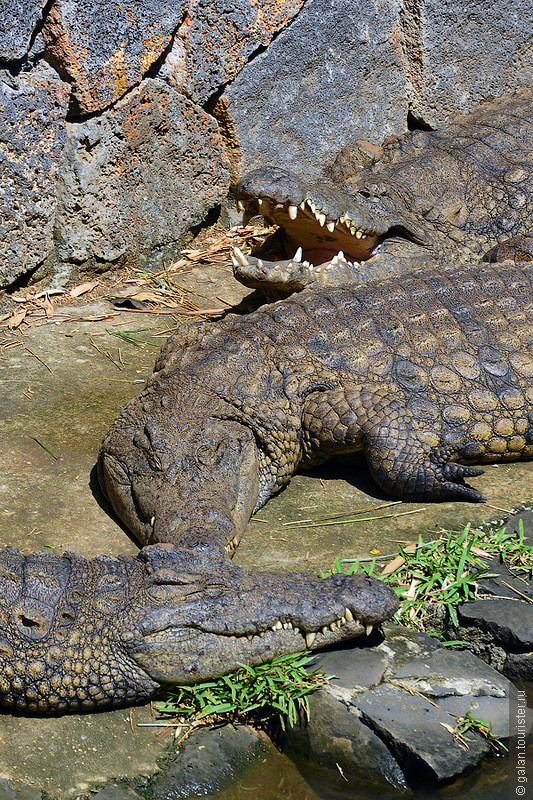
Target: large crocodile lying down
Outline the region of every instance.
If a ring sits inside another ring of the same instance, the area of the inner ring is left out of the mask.
[[[112,558],[104,556],[88,561],[68,553],[61,557],[47,554],[24,556],[11,549],[0,550],[0,594],[2,598],[0,646],[0,702],[20,712],[55,713],[116,707],[148,699],[165,683],[191,683],[236,668],[239,662],[259,663],[277,655],[335,642],[360,635],[395,612],[396,598],[385,585],[364,576],[335,575],[326,580],[300,575],[249,573],[224,560],[213,559],[165,544],[145,547],[136,558]]]
[[[256,261],[236,252],[235,275],[246,285],[282,296],[302,289],[306,285],[339,285],[380,278],[418,268],[447,263],[465,264],[490,252],[488,259],[533,258],[533,239],[529,238],[533,208],[533,93],[525,89],[478,108],[439,131],[414,131],[390,142],[367,165],[361,165],[360,146],[342,152],[328,177],[310,183],[276,166],[257,169],[245,176],[236,187],[238,203],[248,216],[259,213],[280,226],[284,233],[277,255],[290,261]],[[496,250],[505,241],[505,250]]]
[[[99,461],[100,482],[118,515],[144,545],[138,559],[101,558],[90,562],[71,556],[22,556],[11,550],[1,552],[0,685],[3,702],[21,710],[49,712],[116,705],[147,697],[163,682],[194,681],[231,669],[239,661],[261,662],[279,653],[316,647],[364,633],[366,627],[390,616],[398,605],[390,588],[365,576],[333,576],[326,581],[299,575],[251,574],[233,566],[224,555],[236,544],[251,514],[284,485],[299,466],[319,462],[333,455],[364,451],[373,477],[388,493],[408,499],[483,499],[464,479],[482,473],[472,463],[533,457],[533,265],[474,265],[440,274],[423,271],[362,287],[309,290],[242,317],[231,315],[221,321],[197,324],[169,339],[142,394],[127,405],[104,440]]]

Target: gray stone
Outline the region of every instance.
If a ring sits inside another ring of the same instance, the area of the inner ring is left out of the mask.
[[[466,696],[451,696],[440,698],[438,702],[441,707],[450,714],[461,717],[469,713],[473,719],[483,720],[490,723],[491,733],[505,744],[510,735],[509,714],[509,697],[502,698],[489,696]]]
[[[366,692],[354,701],[362,715],[363,721],[387,742],[408,776],[425,781],[439,781],[448,780],[475,766],[490,747],[478,733],[469,734],[469,747],[466,751],[454,741],[449,729],[454,727],[452,717],[421,696],[410,694],[396,686],[381,685]]]
[[[530,597],[533,599],[533,583],[525,580],[527,574],[524,569],[523,576],[515,576],[505,563],[501,563],[499,558],[496,556],[489,561],[485,561],[487,567],[488,573],[495,577],[482,577],[477,580],[479,594],[490,594],[495,595],[499,598],[504,597],[514,600],[518,599],[517,591]]]
[[[69,138],[59,188],[60,203],[56,221],[57,259],[63,266],[82,265],[93,269],[103,265],[127,263],[131,267],[145,265],[151,255],[162,264],[165,257],[176,255],[185,233],[190,227],[201,222],[208,210],[220,202],[227,192],[229,180],[226,157],[214,119],[162,81],[149,79],[103,115],[87,122],[69,125]]]
[[[69,93],[69,88],[48,65],[42,63],[29,73],[20,73],[16,78],[7,72],[0,72],[0,183],[2,189],[0,196],[0,288],[10,284],[22,275],[38,266],[53,249],[53,229],[56,207],[55,188],[60,168],[61,157],[67,136],[64,121]]]
[[[42,12],[46,4],[46,0],[3,0],[0,9],[0,61],[13,61],[23,58],[28,51],[36,23],[41,18]]]
[[[177,756],[161,775],[156,778],[151,788],[151,800],[171,800],[205,795],[220,790],[232,781],[257,759],[264,756],[269,751],[265,740],[249,727],[226,725],[222,727],[202,730],[187,739],[181,747]]]
[[[509,681],[494,669],[468,651],[453,651],[442,648],[422,658],[415,658],[396,669],[391,677],[409,688],[414,689],[432,697],[439,698],[447,696],[492,696],[502,698],[508,697],[510,688]]]
[[[187,77],[183,90],[196,102],[202,104],[214,93],[234,78],[255,50],[266,47],[277,32],[284,28],[303,6],[305,0],[263,0],[259,3],[248,0],[225,0],[223,5],[215,0],[196,0],[193,12],[181,27],[175,44],[184,51]]]
[[[509,653],[506,658],[503,667],[503,672],[510,680],[518,682],[533,682],[533,651],[526,653]]]
[[[462,604],[458,609],[458,614],[461,625],[476,626],[488,631],[501,643],[507,648],[516,649],[533,649],[533,605],[520,600],[502,599],[489,599]]]
[[[531,39],[531,0],[519,0],[510,4],[503,2],[480,4],[478,0],[467,0],[459,4],[453,0],[413,0],[404,4],[403,19],[403,36],[407,45],[404,49],[407,70],[414,89],[412,114],[431,127],[440,127],[445,120],[460,113],[466,113],[477,104],[522,86],[530,86],[533,79],[533,43]]]
[[[110,6],[100,5],[96,12],[94,3],[86,0],[58,0],[49,9],[43,28],[43,35],[46,45],[46,59],[73,85],[72,108],[79,114],[103,109],[122,96],[140,81],[169,45],[189,5],[188,0],[131,0],[127,3]]]
[[[293,757],[302,757],[327,771],[333,771],[340,766],[348,784],[362,789],[373,788],[381,795],[388,793],[401,798],[408,790],[404,775],[385,743],[366,725],[362,723],[354,708],[339,702],[334,693],[327,686],[309,697],[310,723],[303,722],[288,729],[284,741],[283,750]]]
[[[290,26],[275,39],[265,52],[256,55],[225,90],[222,99],[227,105],[230,127],[240,150],[240,172],[259,165],[275,163],[312,176],[317,175],[345,144],[363,138],[380,143],[387,135],[405,131],[410,87],[403,65],[398,39],[399,5],[395,2],[382,4],[379,13],[364,0],[347,3],[330,0],[310,0]]]
[[[352,647],[333,649],[323,653],[319,651],[316,661],[312,664],[312,669],[319,668],[326,673],[333,676],[330,682],[332,687],[342,687],[352,691],[356,688],[370,688],[379,684],[388,665],[388,656],[377,649],[365,646],[356,641]],[[351,657],[347,657],[347,651],[351,652]],[[368,641],[365,636],[364,643]]]

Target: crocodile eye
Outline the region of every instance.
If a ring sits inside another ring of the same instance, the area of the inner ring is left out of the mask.
[[[210,467],[216,466],[222,459],[225,449],[225,442],[220,442],[215,444],[211,443],[202,444],[196,451],[195,458],[198,464],[203,466]]]

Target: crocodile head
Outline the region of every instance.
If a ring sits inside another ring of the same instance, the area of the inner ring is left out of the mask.
[[[280,168],[270,166],[251,171],[236,185],[235,192],[238,207],[244,214],[244,222],[259,214],[280,228],[273,250],[275,261],[245,257],[239,250],[234,253],[234,272],[237,279],[250,288],[266,289],[273,296],[285,296],[308,285],[352,283],[391,274],[390,259],[404,258],[407,267],[414,268],[426,258],[427,241],[419,225],[408,211],[400,210],[398,204],[384,193],[377,191],[373,194],[364,187],[357,191],[348,192],[327,179],[307,183],[297,176]]]
[[[0,594],[3,600],[0,612],[0,704],[24,713],[53,714],[118,707],[147,700],[164,684],[197,682],[231,671],[241,663],[257,664],[282,654],[320,647],[370,632],[371,627],[392,615],[398,606],[395,594],[383,583],[365,576],[334,575],[324,580],[301,575],[251,574],[223,559],[207,558],[195,552],[166,545],[146,546],[136,558],[101,556],[90,561],[70,554],[39,553],[25,556],[10,548],[0,550]]]
[[[386,584],[365,575],[336,574],[324,579],[298,574],[287,575],[246,571],[227,560],[218,561],[187,551],[164,545],[144,549],[139,556],[146,562],[149,578],[148,594],[150,599],[141,622],[142,638],[130,646],[129,655],[157,682],[193,683],[236,669],[240,663],[257,664],[283,654],[319,648],[370,633],[373,627],[393,615],[399,606],[396,595]]]
[[[99,483],[119,518],[141,543],[168,542],[220,558],[235,547],[258,502],[259,490],[258,452],[254,436],[249,427],[231,419],[231,409],[216,397],[209,396],[193,385],[187,385],[184,377],[182,383],[152,381],[139,398],[133,399],[119,416],[103,441],[98,462]]]

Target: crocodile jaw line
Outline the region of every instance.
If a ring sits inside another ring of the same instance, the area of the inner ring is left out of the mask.
[[[198,628],[188,627],[177,630],[171,626],[164,630],[147,636],[145,640],[147,647],[137,651],[133,656],[139,665],[146,669],[152,678],[163,683],[189,684],[215,677],[221,673],[220,667],[210,665],[210,652],[216,651],[216,665],[222,655],[224,664],[223,673],[234,670],[244,663],[261,663],[281,655],[317,649],[372,632],[373,626],[354,618],[349,609],[345,609],[344,616],[316,630],[303,630],[289,622],[278,620],[270,627],[259,632],[240,634],[225,634],[208,630],[200,625]],[[191,650],[186,649],[189,639],[191,643]]]

